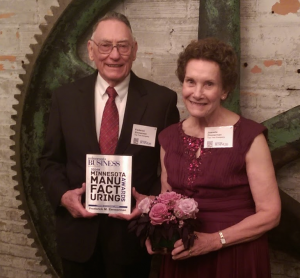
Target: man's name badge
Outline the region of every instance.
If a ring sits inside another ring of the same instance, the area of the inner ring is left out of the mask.
[[[219,127],[206,127],[204,133],[204,148],[229,148],[233,147],[233,126],[221,126]]]
[[[151,147],[155,147],[155,143],[156,137],[157,128],[156,127],[146,126],[134,124],[133,127],[132,131],[131,144],[138,145],[146,146]]]

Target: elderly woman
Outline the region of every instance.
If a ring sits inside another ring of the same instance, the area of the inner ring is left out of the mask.
[[[192,197],[198,202],[199,208],[197,215],[199,226],[194,244],[189,250],[185,249],[181,240],[176,241],[171,255],[164,255],[160,278],[199,278],[266,278],[271,276],[266,232],[279,224],[281,207],[279,194],[269,149],[264,135],[266,128],[262,125],[238,115],[223,107],[222,103],[234,88],[238,77],[237,59],[232,47],[214,38],[209,38],[191,42],[179,56],[177,71],[177,75],[182,85],[182,98],[190,116],[182,122],[172,125],[160,133],[162,176],[162,191],[171,190]],[[149,240],[147,244],[149,253],[153,253],[149,247]]]

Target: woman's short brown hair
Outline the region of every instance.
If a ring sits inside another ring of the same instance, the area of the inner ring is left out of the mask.
[[[210,61],[214,61],[219,65],[221,76],[223,89],[229,93],[235,88],[237,82],[238,74],[238,60],[234,50],[231,46],[224,42],[218,39],[214,38],[207,38],[203,39],[191,41],[184,51],[180,53],[177,62],[177,68],[176,72],[177,76],[181,83],[183,83],[185,77],[186,71],[186,67],[189,61],[193,59]]]

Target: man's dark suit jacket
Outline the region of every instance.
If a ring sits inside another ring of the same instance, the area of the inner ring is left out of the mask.
[[[86,262],[91,256],[96,244],[98,233],[100,233],[103,247],[105,251],[105,256],[122,264],[130,264],[138,261],[145,250],[141,249],[140,244],[135,235],[127,231],[128,221],[110,218],[103,214],[90,219],[79,218],[75,219],[65,208],[60,206],[61,197],[66,191],[81,187],[85,179],[86,154],[100,154],[99,146],[96,133],[94,99],[95,84],[98,72],[60,88],[53,93],[45,144],[40,161],[42,182],[47,192],[51,204],[55,212],[56,218],[57,241],[58,251],[62,258],[77,262]],[[115,154],[120,155],[133,155],[132,185],[139,192],[143,194],[157,194],[160,189],[153,191],[154,183],[159,185],[158,179],[159,153],[160,149],[157,136],[164,128],[179,121],[179,113],[176,107],[177,101],[177,96],[175,92],[167,88],[137,77],[132,71],[131,74],[127,101],[123,124]],[[133,124],[157,127],[156,141],[155,148],[130,144]]]

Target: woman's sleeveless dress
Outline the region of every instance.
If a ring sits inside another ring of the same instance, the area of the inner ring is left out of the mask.
[[[199,212],[197,216],[200,225],[199,232],[212,233],[222,230],[239,222],[248,216],[255,213],[255,205],[251,194],[246,171],[245,157],[255,137],[266,131],[265,127],[251,120],[241,117],[234,127],[233,148],[203,148],[203,139],[192,137],[185,134],[182,129],[182,122],[172,125],[161,132],[159,136],[160,143],[166,153],[164,161],[168,176],[168,182],[174,191],[193,198],[198,202]],[[267,236],[263,235],[256,240],[223,248],[205,255],[196,256],[186,260],[174,261],[170,255],[163,256],[163,260],[160,277],[166,278],[271,278]],[[201,145],[201,155],[196,159],[196,153]]]

